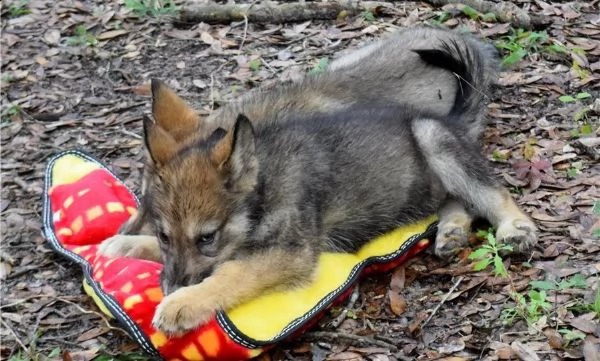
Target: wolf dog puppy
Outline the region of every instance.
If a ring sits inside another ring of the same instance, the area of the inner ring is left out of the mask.
[[[172,146],[176,149],[199,139],[204,139],[219,127],[230,129],[239,113],[244,113],[254,122],[274,123],[284,121],[291,116],[341,111],[359,104],[407,104],[436,116],[444,116],[459,111],[471,121],[465,131],[472,143],[477,142],[484,126],[485,107],[478,103],[458,106],[457,100],[467,88],[485,95],[496,76],[499,63],[494,49],[471,36],[440,28],[416,27],[390,34],[387,38],[354,51],[332,62],[324,73],[306,77],[300,81],[251,92],[240,99],[217,110],[204,120],[170,89],[158,81],[152,81],[153,105],[153,116],[158,125],[171,136]],[[152,236],[132,236],[141,234],[152,235],[145,199],[147,180],[151,167],[146,167],[142,187],[142,201],[139,210],[122,228],[120,234],[103,243],[99,252],[114,256],[127,256],[160,261],[157,239]],[[440,211],[440,220],[435,252],[440,256],[448,256],[466,244],[472,218],[457,201],[449,200]]]
[[[315,270],[315,262],[320,252],[353,252],[370,240],[393,229],[435,213],[450,196],[478,215],[487,218],[496,226],[499,241],[509,243],[522,252],[536,242],[535,227],[525,214],[520,211],[508,192],[495,182],[478,145],[466,136],[471,123],[458,112],[442,118],[407,106],[379,107],[358,107],[332,113],[295,118],[274,124],[256,123],[256,127],[243,115],[239,115],[231,131],[218,130],[206,140],[199,140],[179,149],[172,146],[173,137],[149,119],[145,119],[145,139],[154,167],[146,195],[152,221],[158,235],[164,268],[161,277],[161,286],[166,296],[157,309],[152,324],[166,333],[179,333],[195,328],[209,319],[217,310],[228,309],[268,291],[287,289],[309,282]],[[464,99],[465,104],[477,97],[469,96]]]

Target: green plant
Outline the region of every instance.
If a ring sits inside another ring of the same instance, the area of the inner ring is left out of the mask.
[[[451,13],[446,11],[442,11],[433,19],[428,20],[428,22],[432,25],[440,25],[442,24],[452,17]]]
[[[308,72],[309,75],[313,75],[318,74],[324,72],[329,62],[329,61],[328,57],[322,57],[317,64],[313,69]]]
[[[60,358],[61,353],[61,349],[59,347],[52,349],[48,355],[44,355],[35,351],[35,343],[37,336],[32,341],[29,351],[26,355],[21,351],[20,351],[8,358],[8,361],[40,361],[51,360]]]
[[[75,29],[75,35],[67,38],[67,44],[71,46],[85,45],[86,46],[95,46],[98,42],[96,38],[93,34],[88,33],[86,27],[83,25],[78,25]]]
[[[10,18],[14,18],[29,14],[31,13],[31,11],[28,7],[28,0],[19,0],[19,1],[15,3],[10,5],[8,8],[8,17]]]
[[[365,11],[361,13],[362,18],[366,21],[368,22],[372,22],[376,20],[376,18],[372,11]]]
[[[484,269],[493,264],[494,268],[494,273],[496,276],[507,277],[509,276],[499,252],[507,251],[509,252],[513,250],[512,246],[504,244],[498,245],[492,229],[491,227],[488,231],[479,230],[476,236],[485,238],[487,242],[478,249],[471,253],[468,258],[472,260],[478,260],[474,265],[474,270],[479,271]]]
[[[576,102],[577,100],[588,99],[586,98],[591,98],[591,94],[586,92],[579,92],[581,93],[577,93],[574,97],[570,95],[564,95],[559,97],[559,100],[564,103]]]
[[[179,6],[175,5],[174,0],[125,0],[125,7],[133,12],[138,18],[142,18],[148,16],[155,18],[158,18],[164,16],[175,16],[179,10]]]
[[[518,318],[525,320],[529,326],[536,322],[552,308],[552,304],[548,302],[546,292],[542,290],[541,291],[531,290],[525,296],[515,291],[510,291],[510,296],[515,302],[515,307],[508,307],[502,310],[501,317],[502,321],[506,324],[512,324]]]
[[[578,330],[573,330],[564,328],[557,330],[564,336],[565,344],[564,346],[567,347],[572,341],[585,339],[586,335],[582,332]]]
[[[551,290],[560,291],[571,288],[586,288],[587,286],[585,278],[579,273],[571,277],[572,278],[565,279],[559,282],[546,280],[538,281],[531,281],[529,284],[534,288],[541,290]]]
[[[0,118],[2,122],[5,122],[10,121],[11,118],[19,113],[21,109],[19,105],[14,104],[10,104],[10,105],[3,109],[0,114]]]
[[[9,73],[4,73],[6,74],[2,74],[1,78],[0,76],[0,81],[3,83],[9,83],[15,80],[15,78],[13,74]]]
[[[581,135],[585,135],[592,134],[593,132],[593,128],[591,124],[587,123],[585,124],[584,124],[578,128],[573,129],[570,131],[570,135],[574,138],[576,138],[580,136]]]
[[[544,31],[540,32],[528,31],[521,29],[517,29],[512,31],[509,35],[505,36],[495,43],[496,47],[506,51],[508,54],[504,57],[503,62],[506,65],[511,65],[521,60],[530,53],[537,52],[541,50],[549,50],[542,45],[549,42],[548,34]],[[558,49],[559,45],[555,48]]]
[[[254,71],[258,71],[261,65],[261,60],[258,58],[254,59],[252,59],[249,63],[249,68]]]

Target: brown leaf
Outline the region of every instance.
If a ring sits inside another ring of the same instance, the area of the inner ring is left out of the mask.
[[[362,356],[360,354],[352,352],[344,351],[346,352],[342,352],[334,354],[329,355],[326,359],[326,360],[347,361],[360,361],[364,360]]]
[[[211,45],[217,41],[219,40],[215,40],[208,32],[202,32],[200,36],[201,40],[206,44],[209,45]]]
[[[507,345],[506,347],[500,348],[496,350],[495,351],[496,356],[501,360],[511,360],[515,358],[516,356],[515,352],[513,351],[511,347]]]
[[[174,30],[165,31],[164,34],[170,37],[181,40],[190,40],[195,39],[198,35],[198,31],[196,30],[186,30],[172,29]]]
[[[79,342],[83,342],[88,340],[97,338],[97,337],[106,333],[110,331],[110,329],[106,327],[96,327],[98,328],[93,328],[85,332],[78,337],[76,341]]]
[[[121,29],[117,30],[110,30],[102,33],[96,36],[97,41],[98,40],[106,40],[118,37],[129,33],[129,31]]]
[[[540,212],[535,212],[530,216],[533,218],[540,221],[551,222],[559,222],[564,221],[578,217],[581,214],[578,212],[573,212],[561,215],[553,216]]]
[[[71,352],[66,352],[68,351],[63,352],[63,360],[66,361],[89,361],[95,358],[96,357],[99,350],[99,347],[97,347],[92,349],[83,351]],[[69,354],[69,358],[65,358],[65,354]]]
[[[392,290],[391,289],[388,293],[390,301],[390,307],[393,313],[398,316],[402,315],[405,311],[407,306],[407,303],[403,296]]]
[[[596,332],[596,331],[599,327],[599,325],[597,321],[593,321],[585,318],[585,315],[579,317],[571,319],[569,322],[572,326],[578,329],[583,332],[592,334]]]
[[[532,348],[527,345],[517,341],[515,341],[511,343],[511,347],[512,349],[515,353],[521,360],[532,361],[539,361],[540,359]]]
[[[406,277],[405,273],[405,269],[402,265],[394,271],[392,275],[390,284],[390,288],[392,291],[399,292],[403,290],[405,286],[405,281]]]
[[[141,85],[133,87],[132,90],[134,94],[146,96],[150,96],[151,94],[151,87],[150,83],[146,83]]]
[[[60,40],[61,36],[60,31],[57,29],[50,29],[44,33],[44,40],[48,43],[54,45],[58,44]]]
[[[600,352],[597,345],[596,345],[592,342],[588,340],[584,342],[583,348],[583,352],[584,360],[587,361],[595,361],[600,360]]]
[[[543,332],[548,339],[548,343],[551,348],[554,349],[562,349],[563,341],[562,337],[559,332],[558,332],[554,329],[550,328],[546,328]]]

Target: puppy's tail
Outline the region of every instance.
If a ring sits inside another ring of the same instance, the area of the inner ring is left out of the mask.
[[[425,63],[448,70],[456,76],[457,82],[457,89],[453,106],[450,112],[450,118],[459,119],[466,132],[471,139],[478,139],[482,134],[485,124],[486,103],[489,98],[488,94],[497,77],[500,67],[499,55],[494,47],[467,36],[441,40],[438,48],[430,49],[414,50]]]

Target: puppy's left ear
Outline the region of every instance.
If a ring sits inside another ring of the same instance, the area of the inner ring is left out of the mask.
[[[248,192],[252,190],[257,183],[258,171],[258,160],[256,156],[256,152],[255,135],[253,127],[249,119],[244,115],[240,113],[233,128],[216,144],[211,153],[211,159],[215,165],[225,176],[227,180],[227,184],[233,192]]]
[[[178,142],[183,142],[196,132],[201,122],[200,116],[181,98],[169,87],[162,82],[156,79],[151,79],[152,103],[152,110],[153,116],[158,126],[168,133]]]
[[[166,131],[148,117],[146,115],[143,120],[144,135],[144,139],[146,147],[154,164],[158,168],[160,168],[173,157],[175,156],[179,148],[179,146],[175,139]]]

